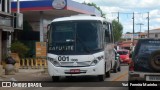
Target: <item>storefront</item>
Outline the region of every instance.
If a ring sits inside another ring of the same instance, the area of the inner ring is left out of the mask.
[[[10,45],[11,45],[11,34],[14,30],[13,21],[13,15],[11,13],[10,4],[11,6],[11,1],[9,0],[0,0],[0,64],[4,56],[8,53]]]

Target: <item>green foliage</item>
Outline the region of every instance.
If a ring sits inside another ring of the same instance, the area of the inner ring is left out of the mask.
[[[99,7],[94,3],[89,3],[83,2],[83,4],[84,4],[95,7],[96,9],[100,11],[101,15],[101,17],[104,17],[104,19],[106,14],[104,13],[103,12],[100,8],[101,7]]]
[[[112,23],[113,28],[114,40],[116,42],[122,39],[121,38],[123,32],[123,28],[122,24],[115,20],[113,20]]]
[[[25,45],[19,41],[16,41],[12,43],[11,46],[11,52],[16,53],[18,53],[20,57],[25,57],[25,56],[29,50],[29,48]]]

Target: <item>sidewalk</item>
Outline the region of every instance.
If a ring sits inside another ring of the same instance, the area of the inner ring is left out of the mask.
[[[1,78],[0,76],[0,81],[39,81],[41,78],[48,77],[48,73],[44,73],[44,69],[19,69],[19,72],[15,73],[15,75],[6,75],[4,74],[5,72],[3,68],[3,74]]]

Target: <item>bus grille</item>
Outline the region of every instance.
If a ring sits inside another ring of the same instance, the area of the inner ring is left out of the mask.
[[[71,66],[76,66],[80,67],[89,66],[91,63],[91,61],[86,61],[82,62],[61,62],[61,66],[63,67],[68,66],[66,67]],[[75,65],[75,63],[76,63],[76,64]]]

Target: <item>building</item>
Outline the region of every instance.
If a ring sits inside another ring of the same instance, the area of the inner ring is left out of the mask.
[[[156,29],[149,30],[149,36],[151,38],[160,38],[160,28],[156,28]],[[147,33],[148,31],[144,31]]]
[[[11,42],[11,34],[14,30],[13,18],[13,14],[11,14],[11,0],[0,0],[0,62],[2,61],[2,57],[6,56],[5,55],[9,49],[7,49],[11,46],[9,46]]]
[[[70,0],[32,0],[32,1],[30,0],[26,1],[28,0],[22,1],[20,0],[20,12],[23,13],[24,18],[24,21],[28,21],[32,27],[34,32],[35,31],[40,32],[39,35],[39,41],[43,42],[46,41],[46,32],[47,32],[46,28],[49,23],[55,18],[69,16],[79,14],[85,14],[101,16],[100,10],[99,12],[96,8],[95,8],[91,6],[86,5]],[[12,5],[12,11],[15,12],[17,11],[17,6],[16,1],[13,1],[11,7]]]
[[[139,38],[147,38],[147,33],[145,32],[140,32],[139,34]]]
[[[133,33],[127,33],[127,34],[124,34],[122,36],[123,41],[118,43],[118,45],[120,49],[128,49],[128,50],[131,50],[131,48],[136,45],[137,42],[137,39],[141,39],[141,38],[147,38],[147,33],[146,32],[137,32],[133,35]],[[134,38],[134,42],[133,42],[133,38]],[[134,37],[133,36],[134,36]]]

